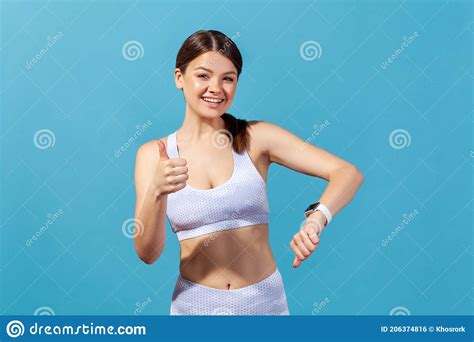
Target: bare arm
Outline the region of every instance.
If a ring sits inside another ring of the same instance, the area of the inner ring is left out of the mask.
[[[169,159],[163,142],[151,141],[141,146],[137,153],[135,167],[136,206],[135,211],[135,237],[134,241],[136,250],[139,257],[147,264],[151,264],[157,260],[163,251],[166,239],[166,218],[167,196],[169,193],[177,191],[183,188],[187,177],[186,173],[185,160],[181,158]]]
[[[255,127],[255,139],[258,139],[263,152],[268,155],[269,160],[299,172],[327,180],[329,182],[322,195],[318,200],[327,206],[333,216],[349,203],[363,182],[364,177],[357,167],[350,163],[324,150],[304,141],[287,130],[268,122],[259,122]],[[319,210],[308,216],[307,222],[295,236],[290,245],[299,261],[295,259],[294,267],[298,266],[300,262],[309,256],[319,242],[319,235],[317,231],[321,232],[326,222],[325,217]]]
[[[135,220],[135,247],[138,255],[145,263],[150,264],[154,262],[161,254],[164,248],[164,243],[166,239],[166,233],[165,229],[166,225],[166,204],[167,196],[159,197],[156,193],[153,183],[155,171],[158,167],[159,156],[158,147],[148,143],[141,146],[137,152],[135,166],[135,181],[136,197]]]
[[[274,124],[262,121],[255,125],[256,132],[252,136],[258,140],[263,152],[267,154],[270,161],[284,166],[301,173],[317,177],[329,181],[328,185],[319,200],[327,206],[334,215],[348,204],[363,181],[363,174],[352,164],[324,150],[304,141],[289,131]]]

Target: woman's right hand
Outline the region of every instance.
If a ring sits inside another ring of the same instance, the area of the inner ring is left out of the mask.
[[[159,148],[160,158],[157,172],[154,179],[155,194],[159,197],[165,195],[176,192],[182,189],[186,186],[186,181],[188,178],[188,168],[186,167],[187,161],[183,158],[169,158],[164,142],[160,140],[156,140]]]

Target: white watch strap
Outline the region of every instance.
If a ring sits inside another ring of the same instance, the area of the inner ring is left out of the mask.
[[[326,226],[329,225],[330,222],[332,218],[332,215],[328,208],[323,204],[321,203],[320,202],[316,209],[317,212],[318,210],[322,212],[326,218],[327,221]]]

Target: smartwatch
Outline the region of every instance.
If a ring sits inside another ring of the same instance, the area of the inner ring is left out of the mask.
[[[327,221],[325,225],[326,226],[329,224],[332,218],[332,215],[328,208],[325,205],[318,201],[308,206],[304,213],[306,217],[318,210],[322,212],[326,218]]]

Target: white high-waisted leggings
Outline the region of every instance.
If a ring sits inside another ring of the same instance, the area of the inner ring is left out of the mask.
[[[258,282],[241,288],[228,290],[208,287],[191,281],[178,275],[176,285],[173,293],[170,310],[170,315],[289,315],[287,300],[282,278],[277,267],[274,272],[269,276]]]

